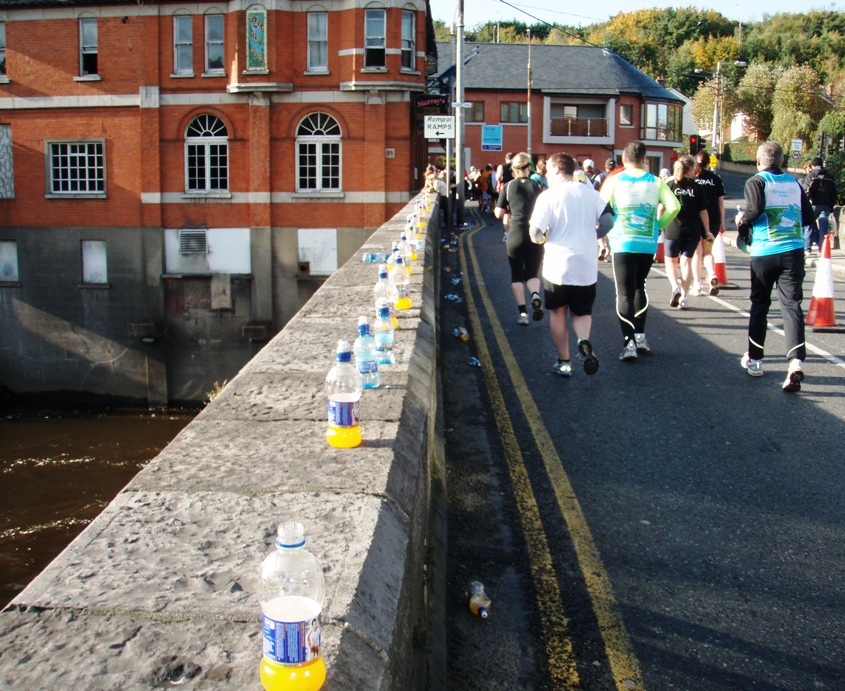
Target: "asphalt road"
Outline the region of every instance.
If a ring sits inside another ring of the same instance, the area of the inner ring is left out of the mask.
[[[670,286],[659,267],[653,267],[648,286],[651,304],[646,329],[653,353],[632,364],[617,360],[622,347],[610,264],[601,263],[591,339],[602,366],[591,378],[576,365],[571,380],[551,373],[555,356],[546,318],[527,327],[517,325],[500,223],[470,207],[467,217],[477,225],[460,236],[454,252],[443,249],[441,346],[445,404],[448,510],[447,636],[449,689],[841,689],[845,683],[845,474],[845,334],[808,332],[807,378],[799,394],[781,392],[786,365],[777,302],[771,313],[763,378],[749,378],[738,362],[745,349],[749,285],[746,255],[727,247],[727,274],[738,289],[691,299],[689,312],[669,308]],[[492,601],[489,619],[474,617],[466,607],[466,583],[482,580]],[[835,301],[839,323],[845,323],[845,284],[835,279]],[[730,208],[741,194],[742,179],[727,177]],[[451,335],[461,325],[470,332],[467,343]],[[804,295],[810,296],[816,272],[809,270]]]

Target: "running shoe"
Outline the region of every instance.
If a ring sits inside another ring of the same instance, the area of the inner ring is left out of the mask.
[[[685,297],[681,297],[679,301],[678,308],[681,310],[686,310],[689,308],[688,299]]]
[[[650,347],[645,334],[643,333],[636,333],[635,336],[636,349],[641,352],[650,353]]]
[[[607,248],[603,247],[602,247],[599,253],[598,257],[599,261],[603,261],[606,259],[608,252]]]
[[[519,316],[517,320],[517,324],[526,326],[529,325],[529,321],[527,313],[522,312]]]
[[[593,375],[599,370],[599,359],[594,355],[592,346],[589,340],[585,339],[580,339],[578,342],[578,348],[579,354],[583,362],[583,368],[587,375]]]
[[[759,377],[763,375],[762,364],[762,360],[751,359],[746,351],[741,360],[741,365],[751,377]]]
[[[718,278],[717,279],[715,276],[710,279],[710,284],[709,295],[714,296],[718,295],[720,290]]]
[[[631,339],[626,343],[625,347],[619,357],[620,360],[628,361],[632,362],[637,360],[638,355],[637,352],[636,343],[635,339]]]
[[[790,361],[787,375],[782,387],[784,392],[798,392],[801,388],[801,383],[804,378],[804,374],[801,360],[797,359],[794,359]]]
[[[556,361],[551,370],[560,376],[565,377],[571,377],[572,373],[571,364],[568,362],[564,362]]]
[[[507,241],[508,235],[506,231],[503,235],[502,243],[507,243]]]
[[[703,293],[702,287],[700,283],[694,283],[690,289],[689,295],[694,296],[701,296]]]
[[[681,296],[681,288],[677,284],[673,290],[672,295],[670,301],[670,307],[678,307]]]
[[[533,316],[533,321],[539,321],[543,319],[544,313],[542,307],[542,303],[539,295],[535,293],[532,298]]]

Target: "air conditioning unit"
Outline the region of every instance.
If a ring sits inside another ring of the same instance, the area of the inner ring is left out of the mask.
[[[179,229],[179,246],[181,255],[204,255],[208,254],[207,229]]]

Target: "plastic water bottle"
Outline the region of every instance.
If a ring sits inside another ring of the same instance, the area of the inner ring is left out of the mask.
[[[377,361],[377,348],[375,340],[371,334],[369,324],[366,316],[359,316],[358,331],[359,335],[353,346],[357,371],[361,378],[363,389],[369,389],[378,388],[380,384],[380,376]]]
[[[374,263],[382,263],[386,261],[388,257],[388,255],[382,252],[363,252],[362,255],[362,262],[371,264]]]
[[[340,340],[337,345],[336,362],[326,377],[325,387],[328,398],[328,425],[326,435],[329,445],[339,448],[351,448],[359,445],[362,437],[360,426],[359,406],[362,387],[361,377],[351,363],[352,354],[348,341]]]
[[[402,256],[398,255],[395,260],[394,268],[389,277],[390,282],[393,288],[394,296],[394,305],[397,310],[404,310],[412,308],[412,302],[410,296],[410,280]]]
[[[395,261],[398,256],[400,256],[398,246],[398,242],[393,242],[392,244],[391,253],[386,262],[389,273],[390,271],[391,273],[395,266]]]
[[[413,227],[409,230],[406,229],[400,236],[399,248],[409,272],[412,273],[411,269],[412,263],[417,257],[415,249],[415,243],[410,240],[413,234]],[[403,251],[403,242],[404,244],[404,254]]]
[[[317,560],[305,547],[304,529],[301,523],[287,522],[279,525],[274,551],[265,558],[261,567],[259,594],[263,624],[263,655],[260,667],[260,679],[265,691],[316,691],[322,687],[326,677],[326,668],[321,653],[321,614],[325,593],[325,583],[322,570]]]
[[[390,308],[390,315],[393,322],[394,329],[399,327],[398,320],[395,315],[393,288],[388,279],[388,271],[386,263],[379,266],[379,278],[374,288],[374,294],[376,313],[377,315],[379,305],[382,301],[388,304]]]
[[[393,350],[394,342],[394,327],[390,316],[389,307],[386,303],[381,303],[378,308],[378,317],[374,327],[377,347],[379,365],[391,364],[395,364],[395,355]]]
[[[469,607],[473,614],[479,615],[484,619],[488,618],[491,601],[485,592],[484,585],[478,581],[474,581],[469,584],[467,594]]]

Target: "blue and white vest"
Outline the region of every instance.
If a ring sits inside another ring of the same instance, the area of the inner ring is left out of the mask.
[[[803,249],[804,245],[801,206],[801,190],[799,184],[791,175],[784,173],[778,174],[765,171],[756,174],[763,180],[766,204],[764,212],[753,221],[750,251],[751,256],[765,256],[782,253],[797,249]]]

